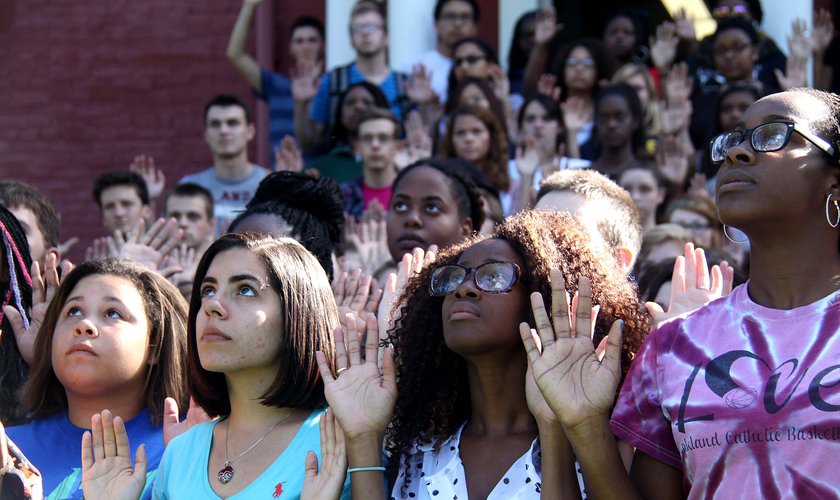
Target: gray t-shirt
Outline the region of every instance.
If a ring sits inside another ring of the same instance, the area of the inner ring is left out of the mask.
[[[217,224],[217,235],[226,231],[229,224],[244,208],[247,203],[254,195],[261,180],[268,175],[269,170],[257,165],[252,165],[251,172],[242,178],[234,180],[221,179],[216,173],[213,167],[194,174],[185,175],[178,183],[195,183],[207,189],[212,193],[214,201],[214,214]]]

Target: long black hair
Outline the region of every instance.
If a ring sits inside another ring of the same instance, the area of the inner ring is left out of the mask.
[[[3,306],[9,305],[13,307],[21,314],[26,329],[30,328],[30,312],[32,305],[32,280],[30,274],[32,262],[26,235],[21,225],[11,212],[0,205],[0,233],[3,245],[1,252],[3,259],[0,269],[0,290]],[[0,307],[0,324],[3,334],[0,338],[0,420],[8,424],[17,421],[22,415],[17,394],[28,374],[28,366],[21,356],[11,324]]]

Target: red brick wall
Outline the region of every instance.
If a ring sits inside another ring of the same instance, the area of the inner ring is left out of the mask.
[[[0,177],[23,180],[43,190],[63,215],[61,239],[79,235],[81,242],[68,256],[78,262],[91,239],[103,234],[98,209],[91,196],[93,178],[104,171],[126,168],[135,154],[153,155],[166,174],[169,187],[183,175],[209,166],[211,158],[202,138],[202,106],[212,95],[224,92],[239,93],[253,103],[249,90],[224,57],[227,39],[241,4],[236,0],[203,0],[199,3],[158,0],[99,2],[73,2],[69,0],[1,0],[0,5]],[[278,55],[287,53],[288,28],[295,17],[305,13],[323,18],[324,0],[274,0],[274,47]],[[495,0],[480,0],[483,10],[480,33],[488,41],[496,41],[497,10]],[[255,143],[250,156],[257,159]]]
[[[0,176],[32,183],[47,194],[62,214],[62,239],[76,234],[83,240],[70,255],[78,260],[91,239],[103,233],[97,207],[91,198],[92,178],[104,171],[127,167],[133,156],[142,153],[153,155],[166,172],[168,185],[174,184],[183,174],[208,167],[211,158],[202,138],[202,107],[215,93],[235,92],[253,101],[247,88],[224,57],[227,39],[241,3],[230,0],[204,0],[200,2],[175,2],[168,0],[97,2],[72,2],[68,0],[3,0],[0,9]]]

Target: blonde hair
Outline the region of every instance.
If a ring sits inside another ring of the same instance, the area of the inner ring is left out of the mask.
[[[637,75],[641,75],[643,78],[648,91],[649,97],[648,101],[644,108],[644,126],[646,135],[651,136],[657,136],[661,130],[660,108],[657,90],[654,81],[647,68],[643,65],[635,63],[627,63],[619,68],[614,74],[611,81],[612,84],[621,83],[627,83],[628,80]]]

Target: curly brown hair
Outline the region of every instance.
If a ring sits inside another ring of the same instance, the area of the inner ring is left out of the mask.
[[[441,309],[444,298],[431,296],[428,291],[428,283],[433,269],[439,265],[455,263],[468,248],[486,237],[474,237],[469,241],[442,251],[433,266],[426,267],[409,282],[400,300],[400,309],[395,327],[389,332],[388,341],[394,346],[398,381],[398,394],[395,410],[388,432],[389,473],[393,478],[402,463],[406,466],[413,446],[421,441],[439,443],[454,432],[470,415],[470,401],[465,361],[447,348],[444,341]],[[607,334],[614,321],[621,319],[625,322],[622,355],[622,378],[651,327],[651,319],[644,305],[638,300],[635,288],[609,254],[592,244],[585,228],[571,214],[554,211],[525,211],[506,219],[497,229],[494,237],[507,241],[523,260],[521,281],[530,292],[541,292],[546,302],[546,309],[551,310],[550,269],[557,268],[563,272],[569,294],[575,294],[580,277],[587,276],[591,280],[593,304],[600,305],[600,310],[595,326],[594,344],[599,343]],[[528,317],[522,319],[533,326],[534,321],[529,309]]]
[[[441,147],[441,156],[446,159],[456,158],[458,156],[455,151],[453,137],[456,119],[460,116],[472,116],[481,121],[488,130],[490,137],[489,151],[485,157],[476,163],[476,164],[492,183],[494,189],[501,192],[507,191],[510,187],[510,181],[508,173],[508,140],[503,123],[501,125],[491,111],[475,105],[459,105],[448,117],[446,131]]]

